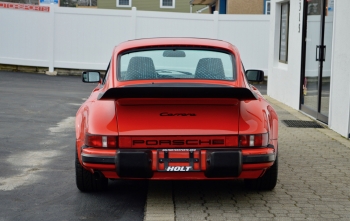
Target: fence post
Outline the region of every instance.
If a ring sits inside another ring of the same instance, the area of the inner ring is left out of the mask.
[[[132,7],[131,12],[131,19],[130,30],[131,28],[130,33],[130,39],[136,39],[137,35],[137,22],[136,18],[137,14],[137,10],[136,7]]]
[[[219,35],[219,16],[218,11],[214,11],[213,15],[214,17],[213,16],[214,21],[214,25],[213,30],[214,28],[214,34],[213,38],[216,39],[218,39]]]
[[[48,56],[49,70],[47,71],[46,72],[47,75],[57,75],[57,71],[54,71],[54,54],[55,36],[55,26],[54,28],[55,22],[55,5],[50,5],[50,24],[48,28],[48,39],[51,39],[49,40],[48,51]]]

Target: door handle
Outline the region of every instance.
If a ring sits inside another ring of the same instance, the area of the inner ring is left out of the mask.
[[[316,48],[316,61],[325,61],[326,53],[326,46],[322,45],[324,46],[320,45],[317,45]]]
[[[324,46],[326,45],[322,46],[323,50],[322,59],[322,61],[325,61],[326,55],[326,46]]]

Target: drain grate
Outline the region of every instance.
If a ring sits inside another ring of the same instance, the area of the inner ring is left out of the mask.
[[[282,120],[282,124],[283,123],[288,127],[305,128],[324,128],[324,127],[317,123],[318,122],[310,121],[294,120]]]

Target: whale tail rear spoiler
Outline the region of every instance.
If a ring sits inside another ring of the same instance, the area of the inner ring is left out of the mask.
[[[240,100],[258,100],[256,93],[247,88],[243,88],[223,86],[197,87],[199,86],[190,87],[188,86],[171,86],[167,87],[157,86],[139,86],[135,86],[121,87],[108,89],[106,92],[99,94],[98,99],[101,100],[108,100],[112,99],[116,100],[124,98],[234,98]]]

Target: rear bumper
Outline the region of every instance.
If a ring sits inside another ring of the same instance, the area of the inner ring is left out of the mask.
[[[91,148],[84,148],[81,154],[81,160],[85,169],[101,171],[107,178],[129,178],[166,179],[172,179],[176,180],[181,179],[225,179],[248,178],[257,178],[263,174],[266,169],[273,165],[276,158],[276,153],[272,145],[266,148],[244,149],[195,149],[194,153],[189,153],[177,152],[172,155],[156,149],[140,149],[136,150],[132,149],[114,150],[99,150]]]
[[[105,156],[90,154],[86,154],[82,153],[82,160],[84,163],[97,164],[115,164],[115,156]],[[246,164],[267,163],[276,161],[275,160],[275,156],[274,152],[273,154],[253,155],[242,156],[242,163],[245,164]]]
[[[115,164],[115,156],[104,156],[89,154],[82,153],[82,161],[83,163],[100,164]]]

